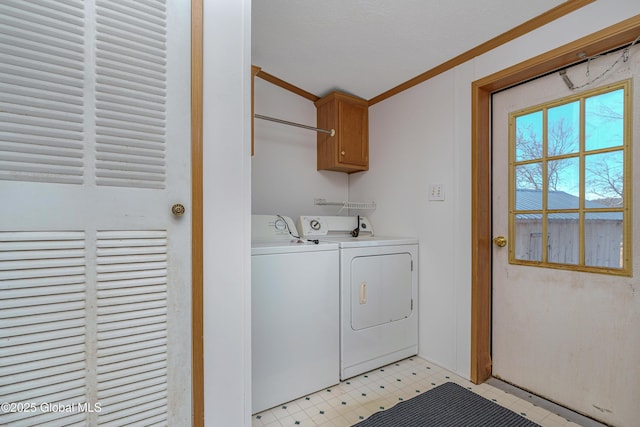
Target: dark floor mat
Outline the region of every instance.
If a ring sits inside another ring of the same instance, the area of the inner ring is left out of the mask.
[[[448,382],[408,400],[399,403],[390,409],[374,414],[364,421],[354,424],[358,427],[540,427],[539,425],[525,418],[454,383]]]

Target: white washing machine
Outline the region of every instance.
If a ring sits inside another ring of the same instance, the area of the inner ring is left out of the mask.
[[[338,243],[313,243],[293,236],[299,236],[292,218],[273,215],[252,215],[252,226],[252,413],[259,412],[336,384],[339,380],[339,254]]]
[[[374,235],[370,221],[366,217],[346,216],[301,216],[298,221],[298,229],[306,239],[318,239],[322,242],[337,242],[340,247],[340,378],[343,380],[418,353],[418,240],[413,238],[378,237]]]

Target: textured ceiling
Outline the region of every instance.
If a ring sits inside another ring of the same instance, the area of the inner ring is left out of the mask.
[[[563,3],[563,0],[360,0],[254,0],[252,4],[252,64],[260,67],[266,72],[317,96],[323,96],[333,90],[340,90],[366,99],[370,99]]]

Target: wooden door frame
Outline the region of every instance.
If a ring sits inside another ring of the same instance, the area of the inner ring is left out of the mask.
[[[491,156],[490,109],[491,93],[579,62],[585,57],[589,57],[632,43],[640,34],[640,14],[631,18],[553,50],[473,82],[472,88],[472,267],[471,290],[471,379],[476,384],[483,382],[491,376],[491,255],[492,251],[491,190]]]
[[[192,396],[193,426],[198,427],[204,426],[204,366],[203,323],[203,0],[191,0],[191,158],[192,236],[191,254],[192,258],[191,292],[192,306]]]

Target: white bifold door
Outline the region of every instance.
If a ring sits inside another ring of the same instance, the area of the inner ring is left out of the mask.
[[[0,279],[0,402],[5,402],[0,413],[0,425],[32,426],[41,425],[187,425],[191,423],[190,227],[190,2],[175,0],[85,0],[43,1],[3,0],[0,4]],[[173,204],[184,205],[186,214],[172,213]]]

